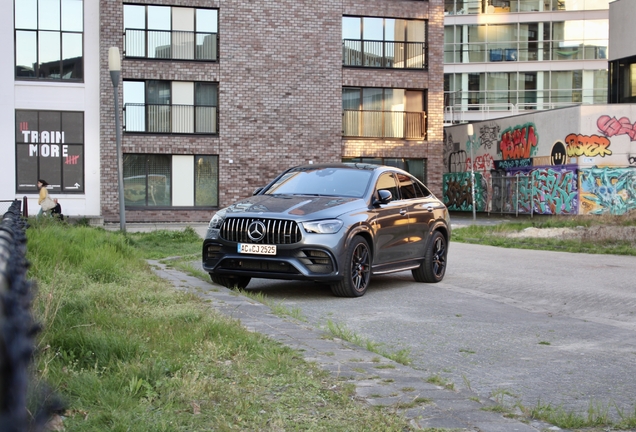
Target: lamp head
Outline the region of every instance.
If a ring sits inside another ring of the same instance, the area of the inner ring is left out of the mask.
[[[118,47],[110,47],[108,54],[108,63],[109,71],[113,72],[117,72],[121,71],[121,63],[119,49]]]
[[[473,125],[472,124],[468,124],[467,127],[467,134],[470,136],[472,136],[474,133]]]

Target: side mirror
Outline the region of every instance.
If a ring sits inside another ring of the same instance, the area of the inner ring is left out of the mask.
[[[252,195],[256,195],[261,191],[263,190],[263,187],[260,187],[254,190]]]
[[[389,203],[392,199],[392,193],[388,190],[378,190],[378,198],[375,202],[374,204],[385,204]]]

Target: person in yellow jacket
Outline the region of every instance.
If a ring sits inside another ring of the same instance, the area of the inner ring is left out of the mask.
[[[39,179],[37,183],[37,186],[39,190],[39,196],[38,203],[41,207],[44,201],[48,199],[50,200],[47,187],[46,186],[50,185],[45,180],[41,179]],[[38,214],[38,217],[42,215],[44,211],[47,211],[51,209],[47,209],[45,210],[42,206]]]

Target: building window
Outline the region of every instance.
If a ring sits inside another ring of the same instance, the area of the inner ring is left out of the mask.
[[[16,157],[17,193],[38,193],[37,180],[44,179],[50,184],[49,193],[83,193],[85,188],[84,181],[84,113],[67,111],[44,111],[16,110]]]
[[[83,0],[15,0],[15,77],[19,79],[83,80]]]
[[[199,9],[183,7],[153,6],[124,4],[124,57],[164,59],[214,61],[218,60],[218,11],[214,9]]]
[[[425,184],[427,183],[427,159],[413,159],[391,158],[357,157],[359,158],[343,158],[342,162],[357,162],[375,164],[393,166],[405,170]]]
[[[427,68],[426,21],[416,20],[369,17],[350,17],[344,16],[342,20],[343,54],[343,65],[380,68],[398,68],[421,69]]]
[[[348,87],[343,89],[343,136],[348,137],[383,138],[412,139],[425,139],[426,133],[425,92],[421,90],[415,90],[384,88],[362,88]]]
[[[205,134],[218,134],[218,84],[209,82],[194,82],[150,80],[146,81],[123,81],[124,119],[124,128],[126,132]]]
[[[480,24],[444,26],[444,53],[445,63],[469,63],[552,60],[557,61],[580,60],[603,60],[607,58],[609,30],[608,20],[591,20],[587,19],[556,22],[533,22],[509,24]]]
[[[125,154],[123,167],[125,206],[133,207],[218,207],[218,156],[212,155],[174,155],[152,154]]]

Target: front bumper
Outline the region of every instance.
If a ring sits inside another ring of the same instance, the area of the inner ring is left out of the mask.
[[[217,238],[204,240],[202,255],[202,266],[205,271],[212,274],[243,276],[258,278],[297,280],[309,280],[326,282],[339,281],[343,278],[339,271],[337,250],[322,242],[315,244],[309,241],[313,236],[307,236],[302,242],[290,245],[277,245],[277,252],[276,256],[237,253],[237,243],[225,241]],[[320,240],[329,240],[330,235],[320,235]],[[340,244],[340,240],[334,238],[336,247]]]

